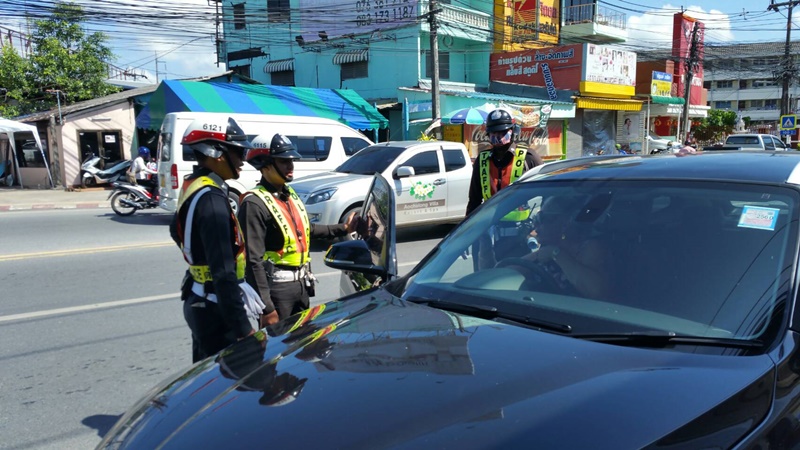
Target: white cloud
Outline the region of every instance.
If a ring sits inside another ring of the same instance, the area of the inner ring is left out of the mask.
[[[671,46],[672,40],[673,16],[680,8],[667,3],[662,8],[650,10],[642,15],[629,15],[627,23],[628,29],[628,44],[636,46],[649,47],[658,47]],[[721,11],[713,9],[706,11],[700,6],[693,5],[685,9],[685,14],[695,18],[704,23],[706,27],[705,42],[734,42],[734,37],[730,24],[730,17]]]

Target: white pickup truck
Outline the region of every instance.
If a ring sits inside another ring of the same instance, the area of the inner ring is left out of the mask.
[[[785,143],[775,136],[768,134],[734,134],[728,136],[723,146],[712,146],[704,147],[703,150],[759,150],[780,151],[789,150]]]
[[[388,180],[395,195],[396,213],[396,225],[400,227],[439,223],[457,223],[464,219],[472,170],[471,160],[466,147],[461,143],[445,141],[391,141],[369,146],[357,152],[335,170],[299,178],[290,183],[305,204],[310,220],[317,223],[330,224],[343,221],[351,211],[359,210],[376,172],[380,173]]]

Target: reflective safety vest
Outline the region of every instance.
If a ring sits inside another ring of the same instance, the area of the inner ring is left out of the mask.
[[[491,151],[485,151],[480,153],[479,158],[479,164],[481,188],[483,200],[487,200],[501,189],[516,181],[525,172],[525,159],[527,150],[523,148],[515,148],[513,160],[509,167],[511,170],[503,171],[494,165],[490,163]],[[527,219],[530,213],[529,208],[521,208],[518,210],[512,211],[502,218],[501,221],[511,221],[518,222]]]
[[[289,202],[277,201],[275,195],[260,185],[248,192],[259,197],[265,204],[268,210],[276,221],[283,235],[284,241],[283,247],[277,251],[266,251],[262,259],[270,261],[274,264],[292,267],[301,267],[310,260],[309,249],[310,224],[306,210],[302,202],[291,187],[286,186],[289,196]]]
[[[177,226],[177,232],[181,242],[181,248],[185,259],[189,265],[189,271],[194,281],[207,287],[205,292],[209,292],[209,285],[212,281],[210,267],[206,264],[197,264],[191,250],[193,218],[199,199],[213,188],[222,189],[213,179],[207,176],[201,176],[189,182],[184,182],[179,196],[177,210],[178,217]],[[246,262],[244,238],[238,221],[235,215],[231,210],[231,220],[233,227],[232,245],[236,260],[235,265],[237,279],[241,280],[245,279],[245,268]],[[182,210],[185,205],[187,209],[184,216]]]

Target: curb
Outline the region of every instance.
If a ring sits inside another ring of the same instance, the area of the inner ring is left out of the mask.
[[[0,212],[13,211],[36,210],[74,209],[91,209],[108,208],[111,206],[106,203],[80,203],[76,204],[38,204],[16,205],[0,205]]]

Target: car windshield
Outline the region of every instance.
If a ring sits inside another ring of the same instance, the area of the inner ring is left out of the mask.
[[[365,148],[356,153],[348,159],[335,170],[336,172],[368,175],[372,175],[376,172],[382,173],[407,147],[397,147],[382,145],[374,145]]]
[[[479,209],[441,243],[436,252],[408,278],[402,296],[410,301],[450,302],[499,311],[558,327],[572,335],[653,333],[657,334],[766,342],[783,326],[797,235],[798,196],[795,190],[781,187],[714,182],[644,181],[587,181],[569,183],[541,180],[512,185]]]

